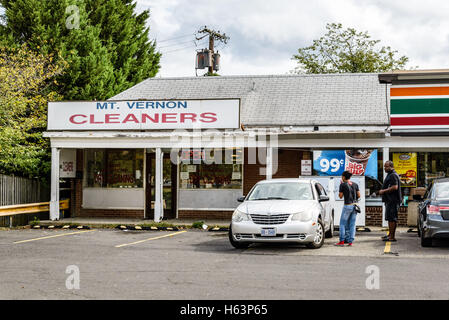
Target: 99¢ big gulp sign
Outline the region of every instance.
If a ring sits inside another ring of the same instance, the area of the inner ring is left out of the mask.
[[[235,129],[240,127],[239,113],[240,109],[240,99],[230,99],[228,100],[200,100],[140,101],[64,102],[48,102],[48,130],[134,130],[189,129]]]

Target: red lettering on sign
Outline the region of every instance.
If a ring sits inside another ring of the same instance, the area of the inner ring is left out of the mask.
[[[125,118],[122,123],[132,122],[139,123],[139,122],[135,115],[133,114],[128,114]]]
[[[346,167],[346,170],[350,172],[354,175],[359,176],[363,175],[365,171],[365,168],[363,164],[353,162],[349,162]]]
[[[120,119],[119,118],[120,114],[106,114],[105,117],[105,122],[106,124],[113,123],[120,123]],[[111,121],[113,120],[118,120],[116,121]]]
[[[216,122],[217,120],[217,115],[214,113],[206,112],[208,113],[204,113],[200,114],[200,117],[203,118],[199,120],[202,122],[208,123],[212,122]]]
[[[83,124],[87,122],[87,120],[76,121],[75,118],[77,117],[81,117],[85,118],[88,116],[80,114],[74,114],[76,115],[72,115],[69,119],[70,122],[74,124]]]
[[[105,122],[96,122],[95,120],[95,116],[96,115],[92,114],[90,116],[90,123],[93,124],[102,124]]]
[[[172,113],[166,113],[162,114],[162,123],[174,123],[178,122],[176,120],[176,114]]]
[[[147,119],[154,123],[158,123],[159,121],[159,114],[154,114],[154,117],[152,118],[151,119],[150,115],[146,114],[142,114],[142,123],[146,123],[146,121]]]
[[[186,121],[184,120],[191,120],[192,123],[196,122],[196,120],[197,114],[191,113],[181,113],[180,116],[180,122],[183,123]]]

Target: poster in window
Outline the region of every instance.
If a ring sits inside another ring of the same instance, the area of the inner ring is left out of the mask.
[[[355,176],[368,176],[377,180],[378,173],[377,166],[377,159],[378,157],[376,149],[348,149],[346,150],[333,150],[313,151],[313,169],[317,171],[319,176],[341,176],[344,171],[349,171]]]
[[[189,172],[181,172],[180,175],[181,180],[188,180],[189,178]]]
[[[393,160],[394,166],[396,171],[400,177],[401,181],[401,186],[406,187],[417,187],[417,153],[393,153]]]
[[[304,176],[311,176],[312,174],[312,160],[301,160],[301,175]]]
[[[113,160],[109,161],[108,184],[109,187],[130,187],[134,186],[135,182],[135,177],[134,173],[135,173],[133,164],[133,160]]]

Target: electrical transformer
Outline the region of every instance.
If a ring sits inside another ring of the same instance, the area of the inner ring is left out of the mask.
[[[210,51],[208,50],[202,50],[204,51],[197,52],[196,61],[196,69],[202,69],[210,67],[212,64]]]
[[[219,70],[220,62],[220,55],[219,53],[215,53],[213,56],[213,70],[217,71]]]

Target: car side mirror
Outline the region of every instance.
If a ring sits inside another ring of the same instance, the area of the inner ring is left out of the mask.
[[[244,202],[246,197],[244,196],[242,197],[240,197],[236,200],[239,202]]]
[[[415,195],[417,194],[413,195],[413,199],[419,201],[423,201],[423,196],[421,195]]]
[[[330,200],[328,196],[322,195],[320,195],[319,200],[319,202],[326,202]]]

